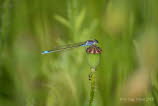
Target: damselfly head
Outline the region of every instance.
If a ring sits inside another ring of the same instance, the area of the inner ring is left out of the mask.
[[[98,41],[98,40],[95,39],[94,42],[96,44],[100,43]]]

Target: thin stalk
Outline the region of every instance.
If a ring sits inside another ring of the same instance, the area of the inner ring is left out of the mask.
[[[89,77],[90,79],[90,87],[91,85],[90,93],[89,106],[92,106],[94,103],[95,90],[96,82],[96,69],[95,68],[91,68],[91,72]]]

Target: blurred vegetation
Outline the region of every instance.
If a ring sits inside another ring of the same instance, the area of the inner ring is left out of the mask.
[[[85,41],[89,39],[97,39],[99,42],[99,47],[101,47],[103,51],[101,55],[100,62],[96,72],[96,83],[95,98],[93,106],[158,106],[158,29],[158,12],[157,0],[75,0],[0,0],[0,106],[86,106],[88,105],[90,89],[90,83],[88,76],[90,72],[90,68],[87,61],[87,55],[84,48],[78,48],[67,51],[45,55],[40,55],[41,51],[51,49],[56,46]]]

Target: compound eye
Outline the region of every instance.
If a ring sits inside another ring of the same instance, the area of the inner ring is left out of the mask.
[[[98,40],[95,39],[95,42],[98,43],[99,43]]]

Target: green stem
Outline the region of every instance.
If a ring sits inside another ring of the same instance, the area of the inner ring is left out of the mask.
[[[94,102],[95,91],[96,79],[96,72],[95,68],[91,68],[91,71],[90,76],[89,74],[91,88],[90,93],[89,106],[92,106]]]

